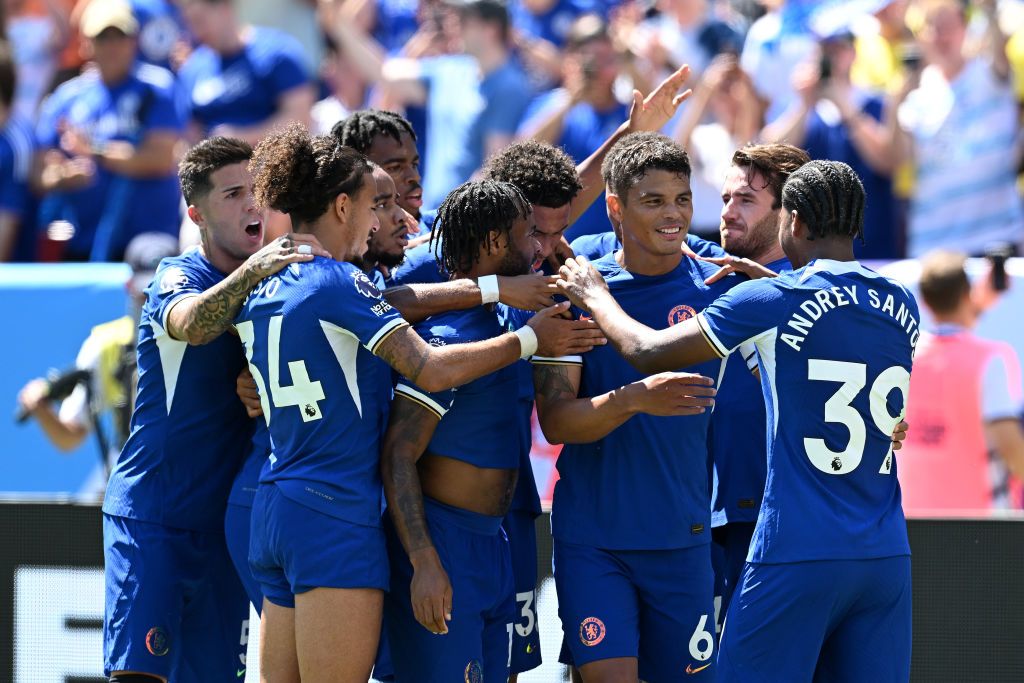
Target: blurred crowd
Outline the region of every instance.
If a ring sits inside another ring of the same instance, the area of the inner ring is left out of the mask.
[[[186,221],[175,166],[186,147],[211,134],[228,134],[254,142],[271,129],[294,119],[324,133],[353,111],[370,107],[400,112],[412,123],[418,141],[403,201],[407,209],[427,214],[455,186],[475,175],[487,157],[517,138],[552,142],[581,163],[627,118],[634,89],[645,93],[682,64],[690,65],[692,94],[663,132],[684,143],[694,166],[694,233],[717,240],[723,179],[733,151],[743,143],[787,141],[806,149],[812,158],[842,160],[858,171],[869,195],[861,259],[911,258],[943,246],[976,255],[994,248],[1019,252],[1024,239],[1024,211],[1020,190],[1020,107],[1024,92],[1024,1],[1015,0],[510,0],[143,0],[2,0],[0,66],[0,261],[118,261],[134,235],[152,231],[178,236]],[[568,239],[609,230],[603,202],[597,202],[569,229]],[[269,233],[288,230],[287,218],[275,216]]]

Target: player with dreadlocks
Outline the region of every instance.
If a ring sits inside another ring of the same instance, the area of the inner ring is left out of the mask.
[[[386,527],[392,573],[390,592],[385,599],[385,617],[396,681],[441,682],[456,680],[507,680],[515,608],[510,550],[501,526],[515,491],[521,458],[517,369],[509,366],[450,391],[429,391],[413,378],[403,377],[397,384],[381,455],[384,486],[388,504]],[[434,237],[442,266],[455,277],[526,274],[537,257],[536,223],[530,205],[514,185],[483,179],[458,186],[440,205]],[[449,349],[500,334],[503,328],[494,309],[484,306],[434,316],[415,329],[431,346]]]
[[[562,269],[559,285],[574,302],[589,309],[618,350],[643,373],[723,357],[744,343],[755,346],[768,413],[768,474],[764,498],[744,570],[727,615],[719,657],[718,681],[813,680],[906,682],[909,678],[911,639],[911,597],[909,548],[891,442],[893,431],[904,411],[919,321],[917,302],[902,285],[862,266],[854,257],[853,242],[862,232],[865,194],[856,173],[843,162],[811,161],[792,173],[782,189],[780,241],[795,271],[738,285],[693,319],[664,330],[654,330],[628,317],[611,297],[599,274],[585,261],[570,260]]]
[[[298,123],[266,136],[253,153],[254,196],[259,203],[290,215],[297,232],[321,237],[331,258],[318,258],[258,283],[234,320],[261,398],[274,453],[262,471],[253,506],[250,565],[264,595],[261,629],[261,672],[271,680],[367,681],[380,633],[382,593],[388,584],[388,566],[380,518],[379,443],[392,385],[390,367],[428,391],[440,391],[485,376],[549,345],[555,326],[548,324],[565,306],[554,306],[534,316],[526,329],[448,348],[432,346],[418,336],[355,264],[365,253],[370,232],[378,226],[373,200],[378,190],[365,157],[330,136],[313,137]]]

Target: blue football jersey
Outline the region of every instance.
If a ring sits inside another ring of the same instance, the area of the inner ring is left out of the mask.
[[[554,488],[551,529],[555,538],[576,544],[615,550],[653,550],[689,547],[710,542],[710,489],[707,435],[711,411],[700,415],[668,417],[637,414],[603,438],[592,443],[565,445],[556,463],[560,478]],[[611,254],[592,263],[605,279],[615,299],[630,316],[652,328],[663,329],[693,317],[731,287],[735,277],[707,286],[703,281],[718,268],[685,257],[671,272],[658,276],[637,275],[622,269]],[[645,378],[608,344],[575,359],[583,365],[579,397],[594,397]],[[677,370],[702,374],[717,380],[722,363],[717,360]],[[538,362],[563,363],[570,359],[534,359]]]
[[[919,311],[913,296],[901,285],[856,263],[818,260],[799,270],[739,285],[697,318],[710,344],[722,355],[748,342],[756,347],[767,412],[767,481],[748,562],[775,563],[815,560],[882,558],[910,553],[890,436],[904,412],[914,349],[918,338]]]
[[[434,413],[440,420],[427,447],[430,453],[464,461],[477,467],[511,469],[519,467],[521,447],[517,423],[518,373],[516,365],[510,365],[459,387],[439,392],[427,392],[408,379],[400,378],[394,389],[395,393],[415,402]],[[470,309],[448,312],[431,317],[415,326],[416,331],[433,347],[487,340],[505,332],[494,312],[482,306]]]
[[[265,419],[261,418],[255,420],[255,426],[250,446],[231,488],[228,503],[252,508],[261,470],[268,459],[272,449],[269,431]]]
[[[709,436],[710,450],[714,467],[712,498],[712,526],[716,527],[732,522],[755,522],[764,490],[767,465],[765,435],[765,403],[760,399],[760,382],[751,370],[756,366],[756,352],[752,349],[745,349],[747,357],[739,351],[728,356],[721,384],[716,395]],[[776,273],[792,270],[788,259],[781,259],[765,265]]]
[[[353,524],[379,526],[380,504],[379,449],[391,395],[391,374],[389,366],[373,354],[390,333],[406,323],[361,270],[351,264],[319,257],[308,263],[294,264],[261,282],[244,303],[235,322],[260,394],[273,445],[269,466],[264,466],[259,483],[274,483],[287,498]]]
[[[449,276],[439,262],[435,251],[440,245],[433,245],[428,241],[406,251],[405,258],[402,264],[392,270],[391,285],[428,284],[444,282],[449,281]]]
[[[172,305],[189,296],[197,296],[226,277],[204,258],[198,249],[182,255],[163,259],[148,290],[139,325],[137,356],[139,379],[130,435],[111,474],[103,504],[105,513],[182,529],[221,533],[229,490],[248,447],[253,426],[235,392],[235,382],[244,364],[243,350],[236,337],[227,332],[208,344],[196,347],[170,337],[167,332],[167,315]]]
[[[620,249],[623,245],[612,230],[602,233],[590,234],[579,236],[571,242],[570,247],[574,254],[586,257],[591,260],[595,260]],[[704,239],[690,232],[686,238],[687,245],[696,255],[711,257],[719,257],[727,255],[719,244]]]

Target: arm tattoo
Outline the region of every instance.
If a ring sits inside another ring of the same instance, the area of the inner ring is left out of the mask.
[[[254,285],[244,267],[235,271],[221,282],[203,293],[190,302],[180,329],[175,329],[171,331],[175,337],[187,340],[190,344],[199,345],[208,343],[227,330]]]
[[[382,467],[390,514],[407,553],[431,546],[432,542],[426,521],[423,503],[422,490],[416,463],[433,432],[433,426],[429,423],[436,419],[424,409],[407,400],[396,397],[392,407],[392,414],[385,440]]]
[[[569,367],[564,365],[544,365],[535,367],[535,372],[538,373],[537,392],[544,400],[551,401],[562,399],[573,399],[577,397],[578,391],[573,385],[569,378]]]
[[[414,383],[418,383],[419,378],[430,357],[429,347],[420,348],[416,344],[409,341],[411,337],[401,335],[397,333],[388,337],[378,350],[379,357],[392,367]]]

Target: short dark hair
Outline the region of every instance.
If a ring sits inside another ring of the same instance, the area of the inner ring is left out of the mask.
[[[777,209],[781,207],[782,193],[783,186],[791,174],[810,160],[809,155],[803,150],[793,145],[782,143],[771,143],[773,144],[748,145],[737,150],[732,157],[732,165],[748,169],[748,185],[751,181],[753,173],[757,173],[763,177],[772,193],[774,199],[772,208]]]
[[[515,142],[489,158],[484,167],[484,176],[492,180],[510,183],[518,188],[531,204],[551,208],[559,208],[569,203],[582,189],[574,162],[564,151],[549,144],[530,140]]]
[[[254,194],[258,204],[287,214],[300,223],[307,224],[314,221],[326,212],[331,201],[342,193],[353,194],[362,188],[366,175],[372,172],[366,158],[354,149],[342,146],[334,136],[312,136],[304,126],[298,123],[293,123],[285,128],[270,133],[256,146],[250,166],[254,179]]]
[[[922,258],[922,270],[919,282],[919,289],[926,305],[935,313],[940,315],[954,313],[960,305],[965,295],[969,295],[971,287],[965,268],[966,257],[963,253],[941,250],[931,252]]]
[[[651,170],[662,170],[690,177],[691,169],[688,157],[684,149],[671,139],[658,133],[648,132],[637,132],[625,136],[616,143],[608,153],[602,165],[602,176],[607,187],[624,202],[627,191],[638,182]]]
[[[503,233],[508,237],[515,221],[528,215],[531,211],[529,204],[518,188],[510,183],[486,179],[464,183],[448,194],[438,209],[431,238],[431,247],[439,256],[439,261],[444,270],[451,274],[468,272],[478,260],[481,248],[490,248],[492,241],[491,236],[493,232]]]
[[[505,3],[500,0],[467,0],[457,5],[458,13],[461,18],[472,17],[498,26],[500,37],[504,44],[508,41],[510,33],[510,16]]]
[[[189,150],[179,164],[178,174],[183,196],[188,204],[192,204],[212,189],[211,174],[225,166],[249,161],[252,157],[253,151],[251,145],[240,139],[217,136],[199,142]]]
[[[862,182],[852,168],[843,162],[823,160],[815,160],[805,164],[791,174],[783,187],[782,194],[782,206],[788,211],[796,211],[809,230],[809,239],[840,237],[856,238],[862,235],[865,194]]]
[[[16,68],[10,44],[5,39],[0,39],[0,102],[6,110],[12,106],[16,89],[17,80]]]
[[[363,154],[367,154],[376,137],[385,135],[394,139],[397,143],[401,144],[401,134],[407,134],[415,141],[417,137],[410,122],[401,115],[391,111],[370,109],[355,112],[346,118],[336,123],[331,130],[331,134],[337,138],[341,144],[350,147]]]

